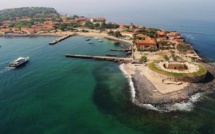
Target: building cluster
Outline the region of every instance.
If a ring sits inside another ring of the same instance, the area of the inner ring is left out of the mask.
[[[191,45],[186,43],[184,38],[182,37],[180,33],[176,32],[171,32],[159,29],[148,28],[146,27],[140,26],[136,26],[132,24],[128,25],[119,24],[119,28],[117,30],[121,31],[122,37],[123,35],[125,39],[134,39],[133,41],[136,45],[139,50],[148,50],[167,49],[177,49],[177,46],[180,45],[184,44],[188,45],[192,46]]]
[[[13,20],[9,20],[3,21],[0,23],[0,30],[1,34],[8,34],[12,33],[19,34],[30,34],[42,32],[51,32],[55,29],[54,26],[58,24],[60,24],[60,22],[56,21],[52,21],[52,19],[50,18],[44,18],[43,22],[42,22],[38,20],[34,20],[33,23],[31,18],[19,19],[19,17],[15,17],[17,18]],[[16,27],[12,25],[19,23],[22,23],[23,22],[31,22],[31,25],[30,27],[28,26],[22,26]]]
[[[11,20],[7,20],[0,22],[0,34],[8,34],[12,33],[19,34],[30,34],[49,33],[53,33],[57,31],[61,31],[62,30],[59,26],[63,24],[68,25],[72,27],[75,25],[76,29],[85,28],[87,27],[86,23],[89,22],[94,25],[100,26],[106,23],[107,24],[106,20],[104,17],[92,18],[88,18],[81,16],[82,17],[77,16],[69,17],[65,15],[61,15],[59,19],[47,18],[43,18],[41,22],[41,18],[32,18],[26,17],[22,18],[16,17],[15,19]],[[177,49],[177,46],[182,44],[186,44],[185,40],[184,39],[179,32],[171,32],[163,30],[134,25],[131,23],[130,25],[118,24],[120,28],[112,29],[114,31],[119,31],[122,36],[123,39],[128,40],[132,40],[133,38],[133,43],[135,43],[137,47],[138,50],[143,51],[147,50],[154,51],[158,49]],[[32,24],[25,26],[14,26],[14,24],[21,23],[23,22],[29,22]],[[67,30],[66,27],[65,30]]]
[[[41,22],[41,18],[33,19],[34,18],[25,17],[24,19],[20,19],[19,17],[14,18],[16,19],[10,20],[0,21],[0,34],[31,34],[48,33],[52,33],[60,30],[57,28],[62,24],[69,24],[81,26],[85,26],[85,25],[88,21],[94,23],[92,24],[97,24],[101,25],[101,24],[106,22],[106,19],[104,18],[91,18],[79,17],[71,18],[64,15],[62,15],[59,20],[54,20],[51,18],[43,18]],[[19,27],[14,26],[14,24],[21,23],[23,22],[31,22],[31,25],[29,26],[17,26]]]

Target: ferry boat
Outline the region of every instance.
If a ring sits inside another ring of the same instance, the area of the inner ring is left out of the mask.
[[[11,62],[10,61],[9,67],[18,67],[25,64],[29,61],[29,57],[19,57],[19,58]]]

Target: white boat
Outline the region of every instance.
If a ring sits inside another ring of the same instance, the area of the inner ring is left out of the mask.
[[[19,57],[19,58],[11,62],[10,61],[9,67],[18,67],[25,64],[29,61],[29,57]]]
[[[99,40],[99,42],[103,42],[103,40]]]

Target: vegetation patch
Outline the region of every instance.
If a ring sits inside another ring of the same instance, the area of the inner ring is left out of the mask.
[[[199,64],[195,64],[198,65],[199,69],[197,72],[189,73],[181,73],[169,72],[161,69],[155,66],[157,65],[154,65],[160,61],[156,61],[154,62],[153,62],[148,65],[149,69],[151,69],[153,71],[157,72],[157,73],[170,76],[180,78],[185,77],[183,78],[188,77],[195,77],[205,75],[207,72],[206,68],[203,66]]]
[[[23,18],[27,17],[34,18],[41,18],[48,17],[52,18],[59,17],[59,15],[55,9],[53,8],[36,7],[25,7],[21,8],[15,8],[0,10],[0,21],[2,21],[17,18],[15,17]]]

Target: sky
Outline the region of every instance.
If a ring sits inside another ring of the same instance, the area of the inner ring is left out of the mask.
[[[127,10],[140,9],[138,10],[145,9],[158,10],[158,8],[164,10],[168,9],[172,9],[177,12],[177,10],[184,10],[188,11],[188,9],[193,10],[202,10],[202,8],[205,10],[213,9],[214,4],[215,6],[215,1],[213,0],[131,0],[79,0],[0,0],[0,9],[10,8],[17,7],[26,7],[33,6],[48,7],[52,7],[56,8],[59,12],[80,13],[89,13],[97,11],[98,12],[108,12],[111,10],[117,11],[119,12],[126,9]]]
[[[110,21],[116,22],[123,21],[130,21],[134,22],[138,19],[144,19],[150,22],[156,21],[164,19],[174,19],[178,17],[181,20],[188,20],[192,18],[194,20],[215,20],[215,16],[213,14],[215,11],[214,4],[215,6],[215,0],[0,0],[0,9],[19,7],[52,7],[56,9],[59,13],[63,14],[76,15],[80,15],[88,17],[106,17]]]

